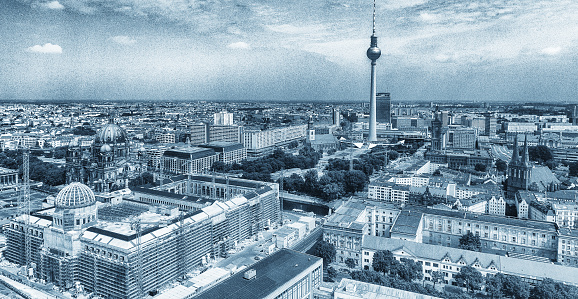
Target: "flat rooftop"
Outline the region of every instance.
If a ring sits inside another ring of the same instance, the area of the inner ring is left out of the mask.
[[[225,298],[232,299],[263,298],[269,295],[286,283],[290,281],[316,263],[322,263],[322,259],[317,257],[287,249],[281,249],[281,250],[246,269],[240,272],[202,293],[194,298],[204,298],[208,299]],[[250,280],[246,280],[243,276],[245,272],[250,269],[256,270],[256,277]]]

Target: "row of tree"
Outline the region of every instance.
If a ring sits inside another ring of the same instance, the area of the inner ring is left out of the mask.
[[[328,201],[334,200],[346,195],[352,194],[358,191],[363,191],[369,182],[368,176],[363,172],[358,170],[348,171],[343,170],[337,171],[326,171],[324,175],[318,178],[318,171],[313,169],[308,171],[302,176],[298,174],[293,174],[289,177],[283,179],[283,190],[297,192],[321,198]]]
[[[54,165],[54,164],[41,161],[39,158],[31,155],[29,159],[30,175],[30,180],[41,182],[50,186],[55,186],[64,184],[66,179],[65,168]],[[12,169],[18,169],[20,177],[22,177],[22,153],[19,151],[5,151],[0,153],[0,167]]]
[[[308,145],[299,150],[299,155],[286,154],[283,150],[277,149],[269,156],[254,160],[245,160],[238,163],[228,164],[218,161],[213,163],[212,170],[216,172],[226,173],[227,172],[241,172],[243,178],[264,181],[271,181],[271,173],[272,173],[285,169],[297,168],[304,169],[312,168],[316,166],[322,156],[322,154],[316,151]]]

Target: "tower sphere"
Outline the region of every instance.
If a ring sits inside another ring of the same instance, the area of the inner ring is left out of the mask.
[[[55,206],[62,208],[78,208],[87,206],[95,203],[95,197],[93,191],[87,186],[81,183],[75,182],[70,184],[61,190],[58,194],[55,201]]]
[[[381,55],[381,51],[380,48],[376,47],[370,47],[367,51],[367,56],[370,60],[374,61],[378,59]]]

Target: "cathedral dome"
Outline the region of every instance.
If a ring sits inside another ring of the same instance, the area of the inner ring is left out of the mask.
[[[94,142],[98,144],[109,143],[123,143],[127,141],[126,132],[119,126],[117,124],[109,123],[100,129],[97,133]]]
[[[61,190],[58,194],[55,201],[55,206],[62,208],[77,208],[87,206],[95,203],[95,197],[93,191],[87,186],[81,183],[75,182],[70,184]]]

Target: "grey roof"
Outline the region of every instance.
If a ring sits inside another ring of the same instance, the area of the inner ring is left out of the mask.
[[[174,193],[165,191],[161,191],[147,188],[135,187],[131,189],[134,192],[138,192],[142,193],[147,194],[179,200],[191,202],[202,203],[200,204],[211,203],[215,201],[208,198],[204,198],[196,196],[179,194]]]
[[[291,250],[285,249],[281,250],[266,258],[243,271],[238,273],[195,297],[201,299],[205,298],[210,299],[225,298],[232,299],[263,298],[270,295],[282,286],[317,263],[321,263],[322,259],[317,257]],[[248,280],[243,277],[244,273],[251,269],[257,270],[255,279]]]
[[[402,210],[396,219],[390,231],[392,233],[397,233],[415,236],[417,233],[423,214],[418,212],[412,212],[409,210]]]
[[[531,175],[529,184],[536,183],[538,186],[539,190],[548,190],[550,183],[558,184],[562,183],[557,179],[549,168],[545,166],[534,166],[531,171]]]
[[[559,191],[551,192],[547,193],[547,197],[561,200],[565,200],[576,201],[578,197],[578,190],[557,190]]]
[[[196,145],[199,147],[206,148],[210,148],[216,151],[217,152],[227,152],[236,150],[244,148],[243,144],[239,143],[227,142],[211,142],[209,143],[200,145]]]
[[[262,182],[254,181],[242,179],[234,178],[230,177],[229,180],[229,184],[232,186],[244,187],[249,188],[258,188],[266,185]],[[213,180],[213,176],[207,175],[191,175],[191,180],[210,182]],[[220,184],[227,184],[227,180],[221,176],[214,176],[215,183]]]
[[[180,148],[167,150],[163,153],[163,156],[168,157],[173,157],[183,159],[191,160],[198,159],[210,156],[215,155],[215,150],[207,148],[191,147],[184,147]]]

